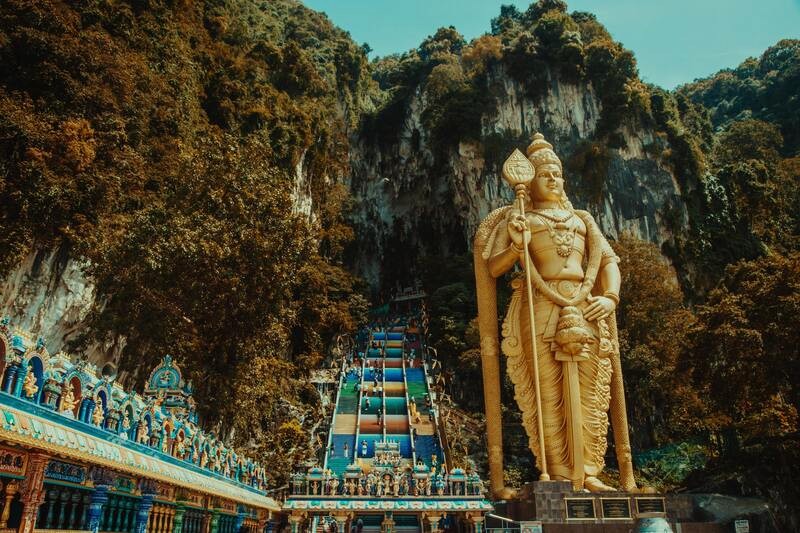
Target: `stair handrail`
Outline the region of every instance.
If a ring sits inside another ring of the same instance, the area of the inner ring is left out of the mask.
[[[382,374],[382,422],[383,438],[385,442],[387,438],[387,406],[386,401],[387,397],[386,382],[386,357],[384,351],[384,356],[382,360],[383,369]]]
[[[359,379],[359,391],[357,405],[357,413],[355,439],[353,449],[353,463],[357,460],[358,456],[360,428],[361,406],[364,389],[363,385],[366,366],[366,361],[369,356],[369,347],[371,346],[373,335],[371,329],[368,341],[367,348],[365,349],[364,356],[361,360],[361,376]]]
[[[327,442],[327,447],[324,454],[323,465],[323,470],[327,470],[329,454],[332,444],[336,417],[338,410],[338,400],[342,397],[341,393],[344,382],[345,373],[344,370],[345,362],[343,360],[340,369],[339,384],[337,391],[337,397],[333,407],[333,413],[331,419]]]
[[[442,440],[442,431],[440,425],[440,419],[437,415],[437,409],[434,409],[434,402],[429,381],[430,377],[428,370],[428,366],[427,362],[423,360],[424,380],[428,395],[431,400],[430,414],[432,414],[434,419],[433,422],[434,431],[439,445],[439,448],[443,456],[443,461],[448,472],[451,470],[450,457],[450,453],[446,453],[446,449]],[[438,403],[438,396],[436,400]]]
[[[406,415],[409,421],[409,434],[411,442],[412,462],[412,469],[416,464],[416,446],[413,432],[413,428],[411,416],[408,386],[405,357],[403,355],[402,360],[402,372],[404,388],[404,396],[406,407]]]

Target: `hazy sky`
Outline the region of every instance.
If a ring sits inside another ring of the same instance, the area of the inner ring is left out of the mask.
[[[668,88],[709,75],[723,68],[734,67],[749,56],[758,56],[767,48],[783,38],[800,38],[800,0],[570,0],[569,10],[591,11],[608,28],[614,38],[633,51],[637,59],[641,77],[646,81]],[[368,43],[374,50],[374,55],[385,55],[415,48],[439,27],[453,25],[469,40],[490,30],[490,20],[497,15],[501,4],[514,4],[523,11],[532,2],[513,0],[303,0],[309,7],[326,13],[336,25],[350,32],[355,41]]]

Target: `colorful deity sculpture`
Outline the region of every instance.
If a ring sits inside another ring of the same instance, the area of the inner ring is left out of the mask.
[[[571,481],[575,490],[614,490],[597,479],[604,467],[610,407],[623,490],[636,490],[633,477],[614,311],[619,302],[620,280],[619,259],[588,212],[574,209],[565,194],[562,166],[551,145],[538,132],[527,150],[528,158],[516,149],[503,166],[503,175],[516,192],[517,203],[495,210],[481,224],[475,237],[474,250],[491,484],[494,497],[508,497],[513,492],[503,486],[503,476],[499,373],[499,347],[508,359],[507,370],[514,386],[524,425],[543,480],[554,479]],[[496,280],[519,264],[524,272],[512,281],[513,293],[502,328],[502,347],[497,332]]]
[[[77,403],[73,391],[73,387],[71,383],[67,383],[62,387],[62,391],[60,405],[60,412],[69,416],[74,416],[74,410]]]
[[[180,459],[184,459],[186,452],[186,447],[184,439],[181,435],[176,441],[174,446],[175,456]]]
[[[93,425],[100,427],[102,424],[104,417],[104,411],[101,398],[97,397],[94,402],[94,407],[91,420]]]
[[[34,398],[39,389],[37,382],[36,377],[33,372],[29,371],[27,375],[23,384],[23,390],[27,398]]]
[[[147,420],[143,417],[139,419],[137,426],[135,438],[138,443],[142,444],[146,444],[149,439],[147,432]]]

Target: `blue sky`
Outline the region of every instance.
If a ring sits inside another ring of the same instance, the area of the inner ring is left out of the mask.
[[[800,38],[800,0],[602,0],[568,0],[569,10],[592,11],[609,30],[613,37],[636,54],[641,77],[646,81],[670,89],[699,77],[705,77],[723,68],[734,67],[747,57],[760,55],[765,49],[783,38]],[[337,26],[349,31],[355,41],[368,43],[377,55],[385,55],[417,47],[421,41],[439,27],[453,25],[469,40],[489,31],[491,18],[497,16],[501,4],[513,4],[524,10],[531,1],[497,0],[303,0],[307,6],[326,13]]]

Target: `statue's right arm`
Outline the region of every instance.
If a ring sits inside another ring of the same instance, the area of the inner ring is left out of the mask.
[[[512,269],[519,257],[519,253],[514,249],[509,235],[506,221],[501,221],[494,241],[492,244],[492,249],[491,254],[487,262],[489,271],[494,278],[498,278],[507,272]]]

